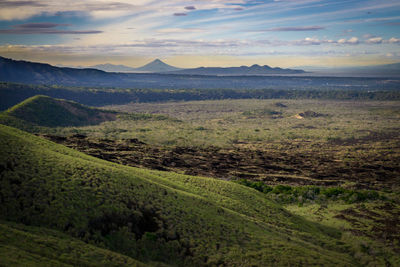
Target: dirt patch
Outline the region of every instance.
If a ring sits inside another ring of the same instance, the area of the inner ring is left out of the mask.
[[[307,111],[305,111],[295,115],[296,118],[311,118],[324,117],[328,115],[320,113],[319,113],[309,110]]]
[[[299,114],[294,115],[295,118],[300,119],[304,119],[304,117],[303,117]]]

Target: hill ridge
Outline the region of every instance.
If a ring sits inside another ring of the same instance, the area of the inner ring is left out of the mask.
[[[70,126],[78,126],[98,124],[102,122],[116,119],[116,112],[102,110],[86,106],[73,101],[53,98],[43,95],[36,95],[25,100],[3,112],[1,115],[16,118],[18,119],[34,125],[47,127]]]

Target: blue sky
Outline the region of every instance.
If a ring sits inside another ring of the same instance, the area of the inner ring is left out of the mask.
[[[159,58],[171,64],[181,67],[214,66],[233,66],[257,64],[286,67],[301,66],[350,66],[383,64],[400,62],[400,1],[384,0],[228,0],[194,0],[190,1],[176,0],[163,1],[143,0],[60,1],[50,0],[0,0],[0,55],[8,57],[64,65],[88,66],[101,63],[123,64],[134,67],[142,65],[155,58]]]

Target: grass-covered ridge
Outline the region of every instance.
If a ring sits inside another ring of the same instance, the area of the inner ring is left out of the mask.
[[[104,266],[136,266],[141,267],[146,265],[126,256],[87,244],[77,239],[72,238],[68,235],[41,227],[29,227],[21,224],[17,224],[9,222],[0,222],[0,266],[29,266],[31,267],[36,266],[40,267],[47,266]]]
[[[147,263],[156,261],[174,265],[196,266],[225,264],[229,266],[292,265],[357,265],[350,248],[342,242],[340,232],[332,228],[309,222],[284,210],[278,205],[265,198],[264,194],[234,183],[207,178],[188,176],[165,172],[151,171],[123,166],[97,159],[42,139],[7,126],[0,126],[0,219],[57,230],[94,245],[121,253]]]
[[[11,117],[17,120],[21,120],[25,122],[36,126],[53,127],[78,126],[98,124],[105,121],[116,120],[116,113],[111,111],[105,111],[85,106],[78,103],[61,99],[57,99],[41,95],[36,95],[38,96],[31,97],[5,111],[4,114],[7,117]]]

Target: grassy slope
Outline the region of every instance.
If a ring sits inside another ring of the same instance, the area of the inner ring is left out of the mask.
[[[90,245],[53,230],[49,230],[45,228],[31,227],[8,222],[0,222],[0,266],[90,266],[119,266],[123,265],[128,266],[147,266],[126,256]]]
[[[400,208],[398,197],[394,196],[398,201],[382,201],[380,200],[361,203],[355,203],[329,202],[324,205],[316,204],[307,204],[300,206],[296,204],[290,204],[285,207],[292,212],[306,217],[310,220],[339,229],[343,229],[343,233],[342,240],[351,245],[354,251],[354,256],[362,265],[369,266],[400,266],[400,251],[399,246],[400,234],[399,230],[400,226],[399,222]]]
[[[10,118],[16,119],[16,125],[21,125],[21,121],[32,125],[49,127],[66,126],[80,126],[97,124],[109,120],[114,120],[116,116],[115,112],[107,111],[103,111],[98,109],[92,108],[70,101],[52,98],[47,96],[37,95],[26,100],[12,107],[4,112],[2,121],[6,121],[11,122]]]
[[[288,212],[265,198],[263,194],[234,183],[205,178],[187,176],[164,172],[149,171],[115,164],[97,159],[9,127],[0,125],[0,205],[1,219],[59,230],[85,241],[135,258],[145,262],[160,261],[175,265],[210,265],[214,264],[245,265],[355,265],[356,261],[349,255],[351,249],[340,241],[340,232],[332,228],[309,222]]]

